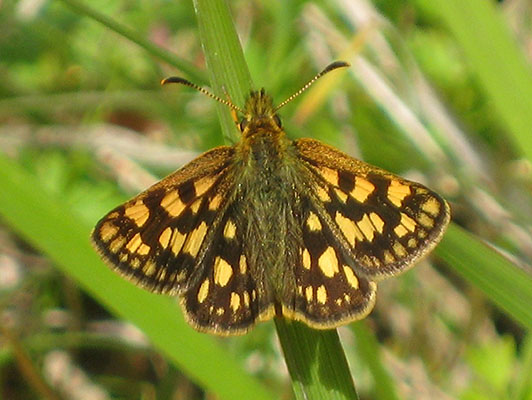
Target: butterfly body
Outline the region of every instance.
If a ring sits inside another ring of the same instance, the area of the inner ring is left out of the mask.
[[[422,185],[408,181],[358,160],[313,139],[288,140],[270,99],[262,90],[250,94],[239,127],[243,139],[233,147],[225,146],[211,150],[108,214],[96,225],[92,238],[96,248],[108,263],[134,282],[154,292],[179,295],[186,319],[198,330],[224,335],[245,333],[257,322],[276,316],[300,320],[315,328],[332,328],[367,315],[374,305],[377,281],[409,268],[436,245],[449,221],[449,207],[443,199]]]

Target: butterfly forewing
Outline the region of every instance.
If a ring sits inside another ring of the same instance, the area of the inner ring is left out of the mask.
[[[312,139],[302,139],[295,142],[299,153],[314,177],[312,189],[326,224],[330,227],[346,257],[350,258],[358,272],[375,279],[393,275],[411,266],[437,243],[449,221],[449,211],[447,203],[436,194],[420,184],[411,182],[352,158],[337,150]]]
[[[154,292],[173,294],[179,292],[188,280],[201,256],[201,251],[209,236],[212,227],[220,217],[224,204],[225,194],[230,184],[227,177],[229,162],[233,154],[233,149],[228,147],[220,147],[206,153],[129,201],[113,210],[98,222],[92,234],[92,240],[97,250],[107,262],[135,283]]]

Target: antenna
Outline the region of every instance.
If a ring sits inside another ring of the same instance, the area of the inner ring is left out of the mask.
[[[301,94],[313,84],[313,83],[324,75],[338,68],[348,67],[351,65],[344,61],[336,61],[328,65],[325,69],[324,69],[316,75],[306,84],[299,90],[275,107],[273,111],[275,112],[277,111],[295,98]]]
[[[190,87],[227,106],[233,110],[244,114],[244,111],[239,107],[233,104],[230,100],[226,100],[221,98],[196,84],[183,78],[174,76],[174,77],[165,78],[161,81],[161,85],[165,85],[171,83],[175,83]],[[324,75],[336,69],[350,66],[350,64],[344,61],[335,61],[329,65],[315,76],[300,89],[278,105],[273,109],[273,113],[277,111],[302,93],[312,85],[313,83]]]
[[[243,114],[244,113],[242,109],[235,105],[229,100],[225,100],[212,93],[196,84],[189,81],[183,78],[174,76],[174,77],[165,78],[161,81],[161,85],[165,85],[171,83],[175,83],[190,87],[227,106],[234,110],[239,112]]]

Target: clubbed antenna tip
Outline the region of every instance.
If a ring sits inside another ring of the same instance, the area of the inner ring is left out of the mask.
[[[347,62],[343,61],[335,61],[330,64],[322,71],[321,70],[320,75],[323,75],[333,70],[339,68],[348,67],[351,65]]]
[[[175,77],[170,77],[166,78],[161,81],[161,85],[165,85],[171,83],[175,83],[190,87],[227,106],[236,111],[242,112],[242,110],[238,107],[228,100],[225,100],[219,97],[198,85],[183,78],[174,76]]]

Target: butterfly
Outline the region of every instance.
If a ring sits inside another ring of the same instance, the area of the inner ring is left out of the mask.
[[[450,210],[447,202],[425,186],[412,182],[353,158],[330,146],[309,138],[294,140],[287,138],[277,111],[325,73],[350,64],[339,61],[331,64],[294,95],[275,107],[271,98],[264,90],[252,91],[242,109],[182,78],[168,78],[162,83],[178,83],[192,87],[225,104],[242,115],[238,125],[242,140],[233,146],[222,146],[210,150],[107,214],[96,225],[92,233],[92,242],[104,260],[132,282],[152,292],[178,296],[186,319],[196,330],[221,335],[244,334],[257,323],[277,316],[301,321],[315,329],[331,329],[366,316],[374,306],[378,281],[410,268],[439,242],[450,220]]]

